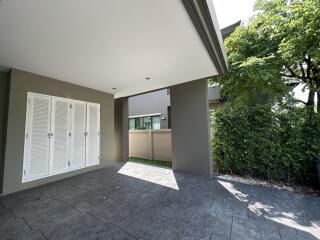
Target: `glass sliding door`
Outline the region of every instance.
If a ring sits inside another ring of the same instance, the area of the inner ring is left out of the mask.
[[[152,129],[152,117],[144,117],[143,119],[143,123],[144,129],[148,130]]]
[[[152,129],[160,129],[160,116],[153,116],[152,119]]]
[[[135,118],[131,118],[130,120],[129,118],[129,130],[132,130],[136,129],[135,122]]]
[[[135,129],[139,130],[143,129],[143,127],[142,123],[141,118],[135,118]]]

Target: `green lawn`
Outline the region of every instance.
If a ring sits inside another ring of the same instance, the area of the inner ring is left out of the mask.
[[[161,166],[172,168],[172,162],[168,162],[159,160],[152,160],[140,158],[130,157],[129,160],[130,162],[134,162],[147,164]]]

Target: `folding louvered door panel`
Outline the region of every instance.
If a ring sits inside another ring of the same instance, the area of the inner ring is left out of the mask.
[[[70,136],[69,137],[71,121],[70,120],[70,100],[64,98],[52,97],[52,103],[51,124],[50,155],[49,174],[52,175],[60,173],[67,171],[70,164],[69,160],[69,156]]]
[[[50,124],[51,102],[51,98],[52,97],[38,94],[32,94],[28,93],[27,114],[26,124],[25,147],[24,153],[23,176],[22,181],[24,182],[48,176],[49,148],[49,142]]]
[[[26,132],[23,167],[23,175],[22,182],[25,182],[85,167],[99,164],[100,146],[100,104],[88,103],[80,101],[37,94],[32,93],[28,93],[28,100],[26,122]]]
[[[85,102],[73,100],[72,102],[71,119],[72,127],[71,136],[71,140],[70,159],[71,169],[75,169],[84,167],[85,165],[85,142],[86,136],[85,138],[86,126],[86,104]]]
[[[86,166],[90,166],[94,165],[99,164],[100,152],[100,106],[99,104],[91,103],[87,103],[87,125],[86,152]]]

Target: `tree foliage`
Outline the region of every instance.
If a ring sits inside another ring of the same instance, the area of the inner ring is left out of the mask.
[[[228,56],[229,71],[227,75],[213,79],[222,85],[222,94],[228,97],[231,102],[246,101],[257,100],[257,93],[261,93],[268,96],[269,99],[275,99],[272,97],[283,96],[288,92],[288,87],[300,83],[304,84],[310,91],[307,105],[313,106],[315,94],[320,95],[320,0],[258,0],[255,5],[255,14],[248,23],[240,26],[226,39],[225,44]]]

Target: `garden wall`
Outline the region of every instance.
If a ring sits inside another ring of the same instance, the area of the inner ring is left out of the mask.
[[[171,129],[161,129],[157,130],[129,130],[129,157],[133,157],[154,160],[160,160],[170,162],[172,161],[171,157],[172,153],[171,140]]]

